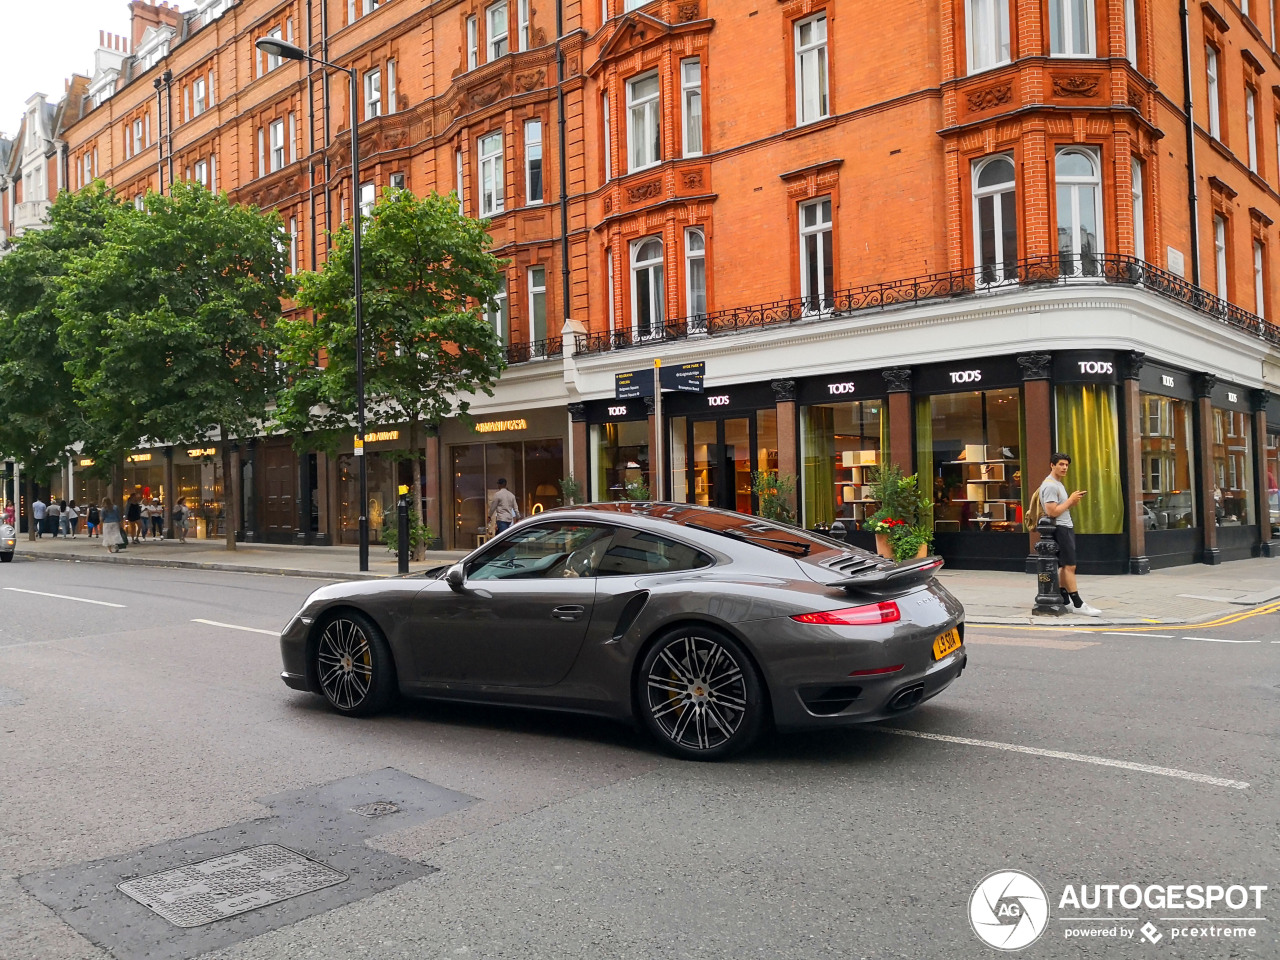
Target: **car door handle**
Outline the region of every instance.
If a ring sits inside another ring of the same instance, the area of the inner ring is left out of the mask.
[[[552,618],[564,621],[575,621],[581,618],[585,611],[585,607],[581,605],[563,605],[553,609],[551,613]]]

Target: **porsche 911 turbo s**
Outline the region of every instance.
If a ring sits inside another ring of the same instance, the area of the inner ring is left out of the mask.
[[[877,721],[910,710],[944,690],[966,666],[962,605],[933,578],[943,561],[935,556],[896,564],[837,540],[752,516],[687,504],[626,502],[557,508],[523,520],[452,566],[419,577],[334,584],[313,592],[282,632],[283,680],[289,687],[321,695],[340,713],[355,716],[377,713],[399,695],[574,711],[640,723],[671,753],[688,759],[719,759],[747,748],[769,724],[785,730]]]

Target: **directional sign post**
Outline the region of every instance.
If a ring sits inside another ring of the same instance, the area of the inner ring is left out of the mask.
[[[639,370],[615,374],[615,399],[624,400],[642,397],[654,397],[654,415],[657,426],[656,449],[650,454],[654,470],[652,480],[652,493],[655,499],[661,499],[664,484],[663,465],[663,445],[662,392],[702,393],[704,389],[705,362],[690,362],[663,366],[660,358],[655,358],[652,370]]]
[[[705,374],[705,362],[700,361],[677,364],[662,367],[660,379],[662,389],[671,391],[682,392],[702,393]]]
[[[641,370],[615,374],[615,399],[624,400],[653,395],[653,379],[651,370]]]

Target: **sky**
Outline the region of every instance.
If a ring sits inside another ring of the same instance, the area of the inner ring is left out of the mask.
[[[5,38],[0,45],[0,131],[12,137],[20,126],[26,100],[35,92],[48,94],[50,103],[56,103],[64,93],[66,81],[73,72],[91,76],[94,55],[101,30],[126,36],[129,24],[128,0],[0,0],[0,33]],[[175,4],[181,9],[192,6],[189,2]]]

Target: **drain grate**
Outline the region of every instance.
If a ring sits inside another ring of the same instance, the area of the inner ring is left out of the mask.
[[[344,882],[348,877],[321,863],[279,845],[266,844],[171,870],[123,882],[117,885],[119,890],[179,927],[194,927],[233,916]]]
[[[397,813],[399,809],[396,804],[389,801],[379,800],[353,807],[352,812],[367,818],[379,817]]]

